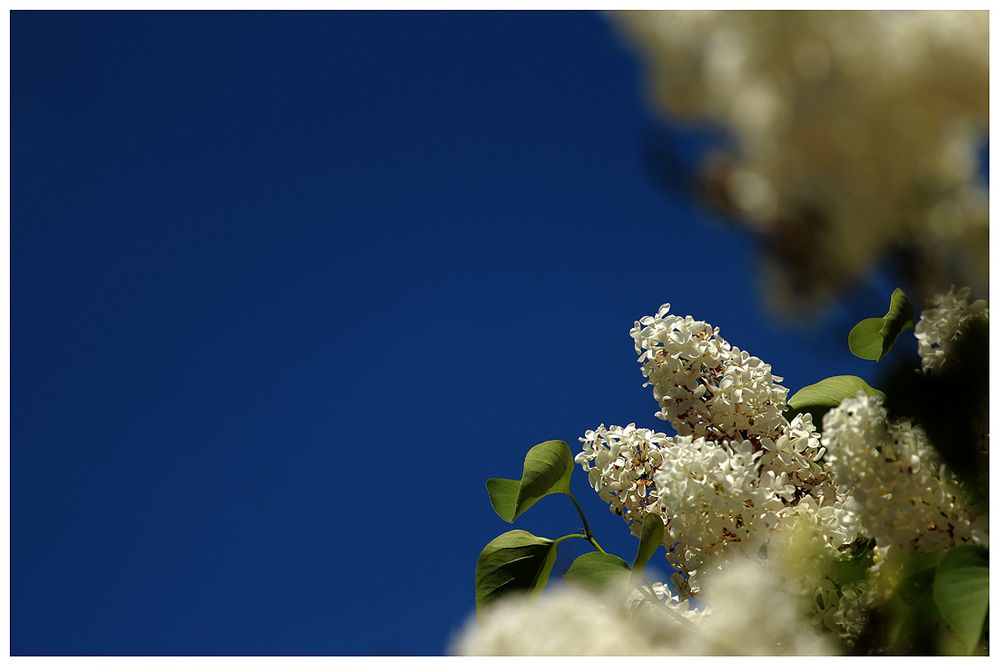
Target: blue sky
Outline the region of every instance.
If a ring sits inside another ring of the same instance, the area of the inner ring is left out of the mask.
[[[719,326],[727,339],[770,362],[792,390],[831,374],[872,375],[873,367],[848,355],[844,339],[855,314],[833,310],[823,327],[784,329],[761,308],[751,239],[707,216],[687,194],[655,183],[643,154],[665,135],[688,155],[697,145],[688,132],[661,127],[642,101],[639,64],[600,15],[585,13],[14,13],[12,20],[11,385],[11,647],[13,654],[439,654],[474,606],[473,571],[480,547],[508,527],[488,507],[485,478],[518,475],[524,451],[544,439],[574,439],[600,422],[661,428],[627,334],[634,320],[665,303]],[[629,558],[635,542],[577,474],[573,484],[602,545]],[[522,519],[524,528],[552,537],[577,529],[575,512],[564,498],[548,498]],[[562,572],[584,547],[570,540],[555,568]],[[879,315],[891,284],[867,313]]]

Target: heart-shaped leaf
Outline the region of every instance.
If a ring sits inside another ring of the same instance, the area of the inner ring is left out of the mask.
[[[642,530],[638,550],[632,568],[637,572],[642,571],[652,556],[659,547],[663,545],[664,529],[664,524],[660,517],[656,514],[648,514],[643,521]]]
[[[969,654],[975,651],[981,639],[989,604],[988,579],[988,551],[981,546],[969,545],[960,545],[948,551],[940,562],[933,583],[933,596],[942,617],[953,629],[964,644]]]
[[[541,498],[547,495],[560,493],[569,494],[571,476],[574,464],[572,454],[567,444],[559,440],[549,440],[532,447],[525,456],[524,466],[521,480],[496,478],[487,480],[487,488],[493,508],[502,519],[511,523]]]
[[[610,554],[599,552],[589,552],[575,559],[564,576],[567,581],[587,586],[596,589],[601,589],[607,585],[630,575],[630,569],[627,563],[622,559]]]
[[[502,596],[516,592],[540,592],[546,584],[557,556],[557,545],[555,541],[537,536],[522,530],[514,530],[502,534],[485,546],[479,556],[476,568],[476,607],[478,611]]]
[[[842,400],[856,396],[859,391],[885,398],[884,393],[870,386],[861,378],[850,375],[842,375],[829,377],[811,385],[806,386],[798,391],[787,401],[791,410],[788,416],[788,420],[798,413],[809,412],[813,414],[813,421],[817,424],[821,423],[821,417],[824,413],[837,406]]]
[[[864,319],[854,326],[848,337],[849,348],[854,355],[866,360],[878,361],[892,348],[898,336],[905,330],[913,326],[914,312],[907,296],[899,287],[892,292],[888,311],[884,316]]]

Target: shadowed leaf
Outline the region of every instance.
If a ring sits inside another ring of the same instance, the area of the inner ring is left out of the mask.
[[[933,596],[942,617],[954,630],[963,643],[969,654],[975,651],[981,638],[988,609],[989,598],[988,587],[988,551],[983,547],[972,545],[960,545],[948,551],[940,562],[933,583]]]
[[[643,570],[646,565],[659,546],[663,545],[664,525],[659,516],[655,514],[648,514],[643,523],[638,550],[632,568],[637,572]]]
[[[522,530],[514,530],[502,534],[485,546],[479,556],[476,568],[476,606],[478,610],[507,594],[518,592],[540,592],[546,584],[557,556],[557,544],[552,540],[539,537]]]

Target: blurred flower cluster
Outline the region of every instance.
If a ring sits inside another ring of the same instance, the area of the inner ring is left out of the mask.
[[[702,192],[758,236],[766,258],[767,298],[786,312],[796,312],[842,293],[877,265],[892,265],[924,300],[953,282],[971,285],[977,293],[988,293],[988,192],[981,174],[980,153],[988,134],[988,12],[944,11],[811,12],[803,11],[660,11],[615,13],[613,17],[644,62],[653,105],[670,119],[718,125],[732,133],[735,145],[715,151],[703,162]]]
[[[941,551],[969,541],[987,543],[987,524],[973,525],[975,518],[965,500],[960,485],[951,471],[944,466],[921,428],[907,421],[890,422],[881,397],[861,394],[843,401],[825,416],[823,438],[829,450],[826,460],[831,473],[856,501],[864,533],[875,540],[882,557],[891,549],[914,551]]]
[[[968,322],[976,318],[988,318],[987,302],[981,299],[970,302],[970,288],[965,287],[957,292],[952,288],[945,294],[938,294],[931,301],[932,308],[923,311],[915,329],[915,336],[918,342],[918,353],[921,359],[922,371],[928,373],[939,373],[946,359],[947,351],[959,337],[961,330],[966,327]]]
[[[497,603],[476,621],[468,622],[455,640],[454,652],[464,655],[555,656],[574,655],[616,655],[625,656],[678,655],[835,655],[835,643],[802,618],[796,599],[783,592],[771,570],[742,559],[710,580],[706,607],[697,610],[669,595],[660,603],[641,598],[625,586],[611,586],[598,592],[564,584],[537,599],[519,595]],[[746,613],[747,606],[762,612]]]

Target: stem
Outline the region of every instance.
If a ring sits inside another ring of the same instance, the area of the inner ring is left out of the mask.
[[[567,494],[573,503],[582,521],[584,529],[585,534],[588,539],[592,537],[592,533],[589,526],[588,522],[585,516],[581,507],[575,497],[570,493]]]
[[[566,493],[573,503],[582,521],[584,530],[585,538],[600,552],[606,554],[606,552],[594,538],[587,520],[580,505],[574,496],[570,493]]]
[[[555,539],[555,543],[559,543],[565,540],[573,538],[580,538],[587,539],[586,535],[580,534],[573,533],[575,534],[569,534]]]

